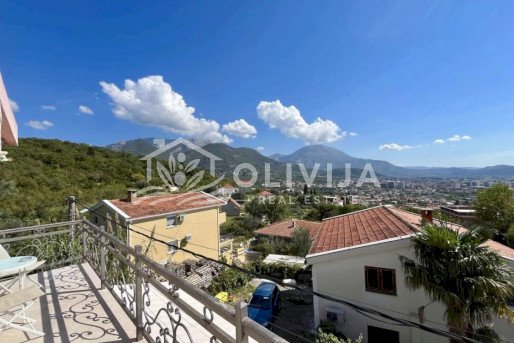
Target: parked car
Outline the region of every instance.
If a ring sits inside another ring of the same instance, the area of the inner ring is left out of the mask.
[[[251,319],[264,326],[269,327],[273,317],[280,311],[281,299],[280,291],[275,283],[269,282],[263,282],[257,287],[253,293],[248,306],[248,314]]]

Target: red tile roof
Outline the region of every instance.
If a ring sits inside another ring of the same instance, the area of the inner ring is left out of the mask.
[[[315,237],[321,227],[322,223],[302,220],[293,219],[274,223],[258,230],[254,231],[255,235],[260,235],[280,237],[288,238],[292,237],[293,233],[296,228],[303,228],[309,231],[311,239]]]
[[[259,194],[259,196],[267,197],[268,196],[272,196],[273,194],[271,192],[267,191],[261,191]]]
[[[315,238],[309,254],[320,253],[343,248],[382,241],[388,239],[401,237],[415,233],[419,230],[421,223],[421,216],[417,214],[392,207],[381,206],[372,208],[326,219],[322,222],[322,226]],[[509,259],[514,260],[514,249],[510,248],[492,240],[488,240],[483,244],[497,252],[502,256]],[[443,223],[460,232],[468,229],[456,224]]]
[[[310,252],[312,254],[369,243],[400,237],[412,234],[416,232],[414,228],[410,225],[396,216],[385,207],[377,207],[325,219],[323,225],[316,237]]]
[[[170,213],[174,213],[196,209],[210,207],[215,207],[225,205],[224,201],[213,196],[202,192],[189,192],[185,193],[178,193],[165,195],[138,197],[133,203],[119,199],[110,201],[113,205],[117,207],[131,218],[137,218]]]
[[[514,260],[514,249],[492,240],[488,240],[482,244],[486,246],[495,251],[500,255],[505,258],[512,260]],[[391,211],[399,217],[418,226],[420,225],[421,221],[421,216],[414,213],[402,210],[395,208],[390,208]],[[467,231],[466,227],[456,224],[447,222],[443,222],[436,220],[433,221],[447,226],[459,232]]]

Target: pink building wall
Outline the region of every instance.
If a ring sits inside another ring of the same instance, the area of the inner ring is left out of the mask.
[[[1,139],[3,144],[18,146],[18,127],[12,110],[10,104],[5,87],[3,81],[1,73],[0,74],[0,111],[2,116],[1,127]]]

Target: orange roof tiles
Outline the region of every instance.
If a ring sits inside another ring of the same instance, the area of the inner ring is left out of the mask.
[[[295,229],[300,227],[305,229],[309,231],[311,238],[315,237],[321,227],[322,223],[302,220],[293,219],[274,223],[258,230],[254,231],[255,234],[260,235],[273,236],[287,238],[291,238]]]
[[[421,216],[417,214],[392,207],[381,206],[372,208],[326,219],[322,222],[322,226],[315,238],[309,254],[320,253],[338,249],[370,243],[379,242],[387,239],[396,238],[409,235],[415,233],[419,230],[421,223]],[[505,258],[514,260],[514,249],[508,247],[492,240],[487,240],[484,244]],[[438,222],[461,232],[468,229],[456,224]]]
[[[377,207],[325,219],[323,225],[316,237],[310,252],[312,254],[369,243],[400,237],[412,234],[416,232],[413,227],[396,216],[385,207]]]
[[[507,259],[514,260],[514,249],[492,240],[487,240],[483,245],[487,246],[491,249],[495,251],[500,255]],[[407,221],[411,222],[415,225],[419,226],[421,222],[421,216],[414,213],[395,208],[389,209],[399,217]],[[463,232],[468,230],[466,228],[460,225],[452,223],[435,220],[433,222],[445,225],[459,232]]]
[[[125,200],[110,200],[111,203],[132,218],[137,218],[170,213],[174,213],[196,209],[211,207],[221,206],[225,204],[224,201],[213,196],[202,192],[188,192],[186,193],[179,193],[164,195],[139,197],[134,200],[134,202],[129,202]]]

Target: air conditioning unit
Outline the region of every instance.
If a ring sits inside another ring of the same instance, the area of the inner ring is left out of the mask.
[[[327,306],[326,309],[326,315],[327,321],[333,322],[336,323],[344,323],[345,321],[345,313],[343,309],[335,307]]]
[[[179,215],[178,216],[178,220],[179,222],[183,222],[185,218],[185,214],[181,214]]]
[[[184,238],[185,241],[188,242],[192,240],[192,234],[187,234]]]

